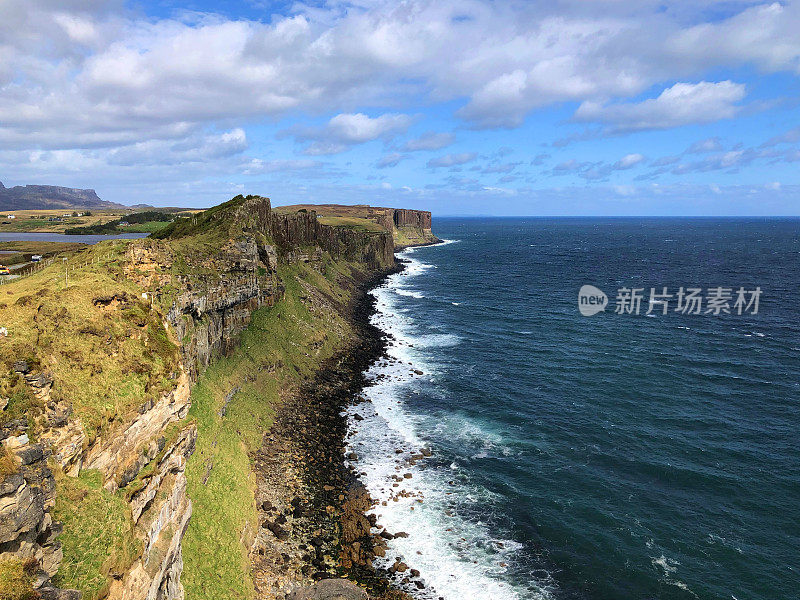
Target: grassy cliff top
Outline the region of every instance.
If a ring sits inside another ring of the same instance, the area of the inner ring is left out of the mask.
[[[53,263],[32,274],[0,286],[0,325],[8,330],[0,345],[0,395],[10,400],[3,416],[5,421],[21,416],[34,417],[43,410],[42,400],[36,397],[15,367],[19,361],[25,361],[31,373],[43,373],[52,380],[51,400],[68,402],[81,420],[90,439],[115,423],[124,421],[143,403],[172,388],[178,361],[177,347],[169,338],[160,318],[151,308],[148,300],[142,298],[142,290],[124,275],[122,268],[127,241],[105,242],[57,257]]]
[[[274,207],[275,212],[286,214],[290,214],[301,210],[314,211],[320,216],[362,218],[368,218],[373,210],[392,210],[363,205],[314,204],[298,204],[294,205],[278,206]]]
[[[177,219],[169,225],[151,235],[157,239],[175,239],[190,236],[213,234],[227,235],[232,224],[232,216],[237,208],[241,207],[246,201],[257,196],[245,196],[239,195],[228,201],[199,212],[193,215]]]

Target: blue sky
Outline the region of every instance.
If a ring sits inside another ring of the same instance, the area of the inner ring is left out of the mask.
[[[210,206],[241,192],[271,196],[274,203],[335,202],[426,208],[439,215],[800,215],[800,8],[795,2],[621,1],[488,2],[480,0],[313,2],[216,1],[5,0],[0,11],[0,179],[6,186],[36,183],[95,188],[103,199],[130,204]]]

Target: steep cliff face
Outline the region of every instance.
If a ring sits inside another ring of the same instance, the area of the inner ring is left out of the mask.
[[[271,214],[270,233],[279,248],[285,252],[299,246],[316,246],[334,257],[366,264],[373,268],[377,268],[390,264],[393,260],[394,245],[391,236],[378,232],[368,232],[327,225],[320,223],[316,211],[303,211],[292,214]]]
[[[438,238],[432,233],[432,220],[431,213],[427,211],[358,205],[342,205],[324,204],[322,205],[299,205],[279,208],[279,210],[294,212],[303,210],[316,212],[318,216],[327,219],[361,219],[375,223],[388,232],[392,233],[395,249],[401,249],[408,246],[429,244],[437,242]]]
[[[182,548],[181,544],[192,513],[192,503],[186,492],[186,462],[193,452],[197,433],[195,426],[191,425],[181,429],[176,439],[159,452],[158,447],[164,444],[164,437],[151,438],[148,447],[154,466],[151,475],[142,479],[139,486],[129,495],[131,511],[137,534],[143,542],[143,552],[121,579],[115,579],[110,586],[108,598],[124,600],[159,600],[182,599],[184,595],[180,580],[183,567]]]
[[[427,211],[412,210],[404,209],[393,209],[393,222],[396,227],[417,227],[424,230],[431,230],[432,224],[431,213]]]
[[[5,424],[0,430],[0,437],[7,453],[7,459],[16,462],[14,472],[8,473],[0,482],[0,560],[34,561],[36,578],[34,583],[42,597],[71,600],[81,595],[75,591],[59,590],[52,585],[50,578],[55,575],[62,560],[62,549],[57,537],[61,530],[60,524],[54,523],[50,513],[55,503],[55,483],[53,475],[46,463],[47,454],[43,445],[31,443],[26,433],[27,422],[22,420]]]
[[[52,393],[54,384],[62,384],[45,363],[14,363],[15,376],[41,409],[30,424],[26,418],[6,422],[0,429],[0,440],[8,467],[0,472],[0,560],[36,561],[36,577],[33,583],[43,598],[77,599],[79,593],[54,587],[62,557],[58,524],[54,522],[59,482],[98,473],[100,490],[92,492],[98,503],[108,499],[126,508],[117,515],[130,532],[131,555],[117,561],[92,596],[126,600],[181,600],[182,541],[192,513],[192,503],[187,494],[186,462],[195,449],[197,426],[187,420],[191,386],[216,357],[229,354],[250,322],[253,311],[280,302],[286,292],[279,267],[300,263],[321,273],[332,258],[359,264],[367,271],[382,270],[394,264],[393,230],[430,232],[430,213],[378,209],[385,231],[323,224],[313,210],[276,214],[266,197],[239,198],[176,224],[164,239],[132,240],[107,266],[114,282],[124,282],[129,290],[95,295],[87,307],[69,307],[76,315],[102,313],[108,324],[126,314],[122,329],[137,339],[151,331],[149,341],[163,349],[145,349],[146,360],[168,361],[168,346],[180,352],[175,371],[158,376],[169,383],[167,390],[142,402],[137,411],[109,412],[108,422],[75,410],[69,397]],[[78,321],[70,325],[70,335],[104,339],[111,361],[122,348],[109,332]],[[74,493],[79,510],[85,510],[87,487]],[[169,332],[167,340],[152,333],[163,324]],[[102,375],[102,368],[93,365],[91,377]],[[23,296],[16,305],[28,306],[30,296]],[[90,293],[94,275],[85,283]],[[9,399],[0,398],[2,412]],[[131,367],[141,372],[141,361]],[[73,507],[61,508],[66,515]],[[74,360],[86,360],[78,353]]]
[[[324,252],[335,258],[363,264],[372,269],[384,268],[394,263],[394,246],[392,236],[387,232],[371,232],[321,224],[314,211],[302,210],[292,214],[275,213],[268,198],[248,197],[229,209],[228,214],[215,218],[214,225],[224,230],[227,239],[211,253],[177,252],[169,242],[141,241],[130,246],[128,272],[154,274],[140,281],[158,296],[165,286],[178,284],[180,291],[168,309],[167,318],[181,344],[185,367],[192,381],[217,356],[225,354],[237,344],[237,335],[249,325],[251,312],[263,306],[272,306],[283,297],[284,287],[277,275],[278,263],[319,263]],[[170,267],[178,257],[189,265],[186,273],[175,275]],[[202,237],[203,233],[194,228],[188,234]],[[208,235],[219,235],[212,231],[210,222]],[[180,228],[172,235],[181,236]]]
[[[63,558],[61,543],[56,539],[63,527],[52,516],[56,501],[56,481],[47,459],[67,477],[77,477],[82,471],[94,470],[100,473],[102,486],[112,495],[128,498],[134,536],[144,550],[123,573],[117,573],[104,595],[108,598],[130,600],[182,599],[179,580],[182,564],[180,543],[191,513],[191,502],[186,495],[185,461],[193,450],[196,428],[189,424],[172,433],[168,430],[184,418],[189,406],[188,376],[182,374],[175,389],[163,395],[157,402],[149,401],[143,405],[134,419],[108,436],[101,436],[88,443],[81,421],[50,398],[52,378],[42,373],[29,373],[25,363],[17,367],[47,408],[45,429],[37,431],[39,443],[30,443],[27,432],[32,425],[26,418],[8,422],[0,430],[0,439],[16,470],[0,480],[0,558],[36,562],[36,577],[32,584],[43,598],[71,600],[81,597],[79,592],[59,589],[50,581],[57,573]]]

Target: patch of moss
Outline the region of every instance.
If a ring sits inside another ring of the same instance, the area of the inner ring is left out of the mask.
[[[24,563],[17,559],[4,559],[0,561],[0,597],[4,600],[34,600],[39,598],[39,594],[33,589],[34,574],[36,569],[36,565],[35,561],[31,561]]]

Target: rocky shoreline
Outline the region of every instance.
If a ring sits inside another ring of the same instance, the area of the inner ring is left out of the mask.
[[[274,422],[254,460],[258,488],[256,500],[259,511],[259,532],[251,554],[255,585],[259,597],[280,600],[302,591],[309,582],[347,576],[367,589],[371,598],[409,598],[406,594],[392,587],[387,573],[373,568],[374,556],[384,556],[389,532],[372,533],[376,517],[366,514],[373,506],[373,501],[353,470],[345,462],[345,447],[348,425],[344,412],[367,384],[364,371],[386,352],[386,334],[369,322],[375,310],[375,299],[369,292],[391,274],[404,269],[401,262],[397,266],[359,283],[352,304],[344,308],[355,331],[354,337],[348,345],[326,362],[314,379],[308,382],[292,397],[281,404]]]

